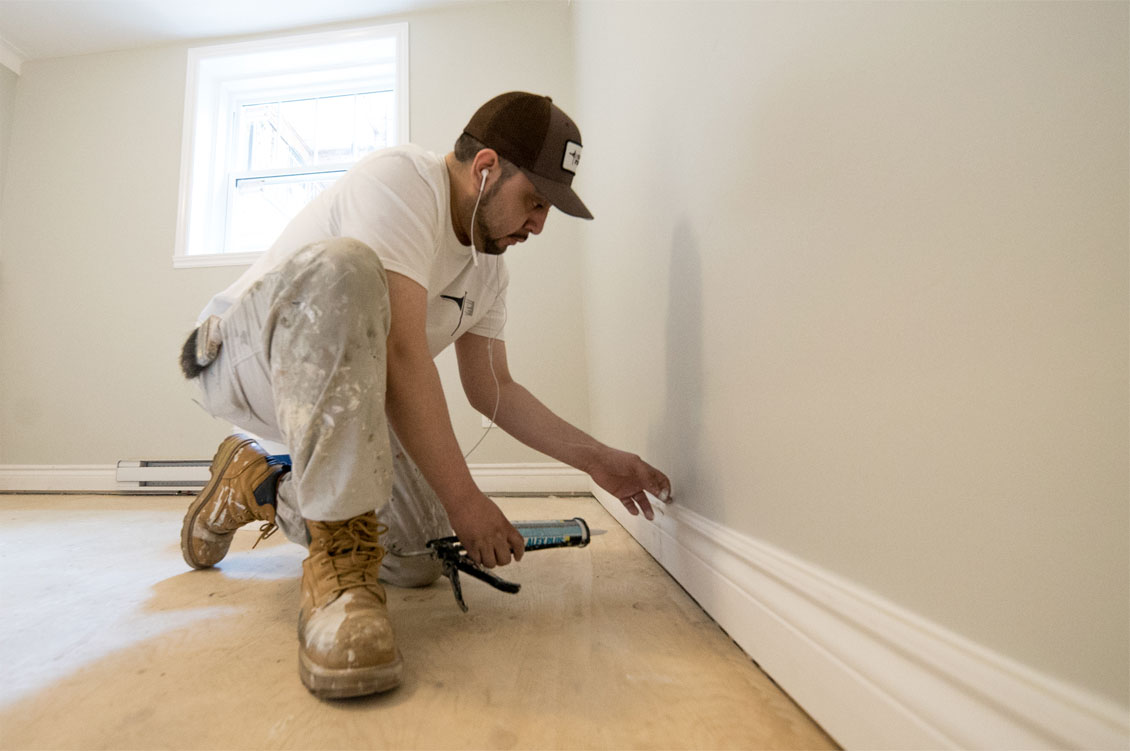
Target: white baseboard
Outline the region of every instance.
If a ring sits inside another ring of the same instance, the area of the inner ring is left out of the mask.
[[[868,591],[763,542],[738,533],[693,512],[673,505],[662,509],[654,524],[628,514],[616,499],[593,486],[594,495],[773,679],[841,745],[849,749],[1130,749],[1130,713],[1127,709],[1054,679],[961,637]]]
[[[558,462],[542,463],[484,464],[469,464],[471,475],[482,492],[486,494],[547,494],[586,493],[590,492],[590,479],[585,473]]]
[[[117,465],[0,465],[0,492],[83,492],[94,493],[117,492],[139,489],[137,483],[119,482]],[[524,494],[589,493],[589,480],[585,474],[560,463],[545,463],[483,464],[470,464],[471,475],[484,493]],[[207,468],[202,468],[203,478],[207,478]]]

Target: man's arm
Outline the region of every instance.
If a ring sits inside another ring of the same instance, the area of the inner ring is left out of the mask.
[[[426,290],[408,277],[388,271],[391,320],[387,351],[387,388],[386,411],[393,428],[444,506],[455,532],[474,561],[488,567],[510,563],[511,555],[520,560],[525,541],[493,502],[479,491],[470,474],[455,437],[438,373],[428,350],[426,336]]]
[[[643,512],[646,518],[653,519],[653,511],[644,490],[668,503],[672,500],[670,481],[664,474],[633,454],[612,448],[598,441],[559,417],[510,376],[504,342],[473,334],[465,334],[456,341],[456,351],[463,388],[472,406],[485,416],[495,415],[496,424],[524,444],[589,474],[600,487],[617,497],[633,515]],[[491,368],[493,350],[493,376]]]

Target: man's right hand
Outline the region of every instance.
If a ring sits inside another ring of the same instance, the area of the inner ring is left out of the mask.
[[[448,509],[448,515],[456,535],[474,562],[486,568],[507,565],[513,560],[520,560],[524,552],[524,538],[503,514],[496,504],[480,492],[464,498],[455,509]]]

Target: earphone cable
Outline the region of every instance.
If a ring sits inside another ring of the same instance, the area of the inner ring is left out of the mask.
[[[496,391],[494,408],[488,426],[484,430],[482,435],[472,447],[464,456],[465,460],[476,450],[485,439],[495,424],[501,400],[501,392],[500,385],[495,368],[493,357],[493,345],[496,337],[491,335],[488,339],[488,358],[490,370]],[[508,317],[508,310],[504,294],[499,296],[502,304],[503,320],[496,334],[504,330]],[[501,263],[501,258],[495,258],[495,293],[501,293],[499,264]]]

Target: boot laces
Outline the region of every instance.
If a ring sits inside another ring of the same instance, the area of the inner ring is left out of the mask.
[[[259,528],[260,534],[256,541],[252,546],[252,550],[261,542],[274,534],[278,530],[278,526],[273,522],[266,522]]]
[[[338,581],[337,585],[329,590],[330,594],[358,587],[369,587],[379,594],[381,590],[378,580],[380,565],[386,551],[379,543],[380,536],[388,532],[388,527],[371,516],[360,516],[352,519],[333,530],[326,544],[326,550]]]

